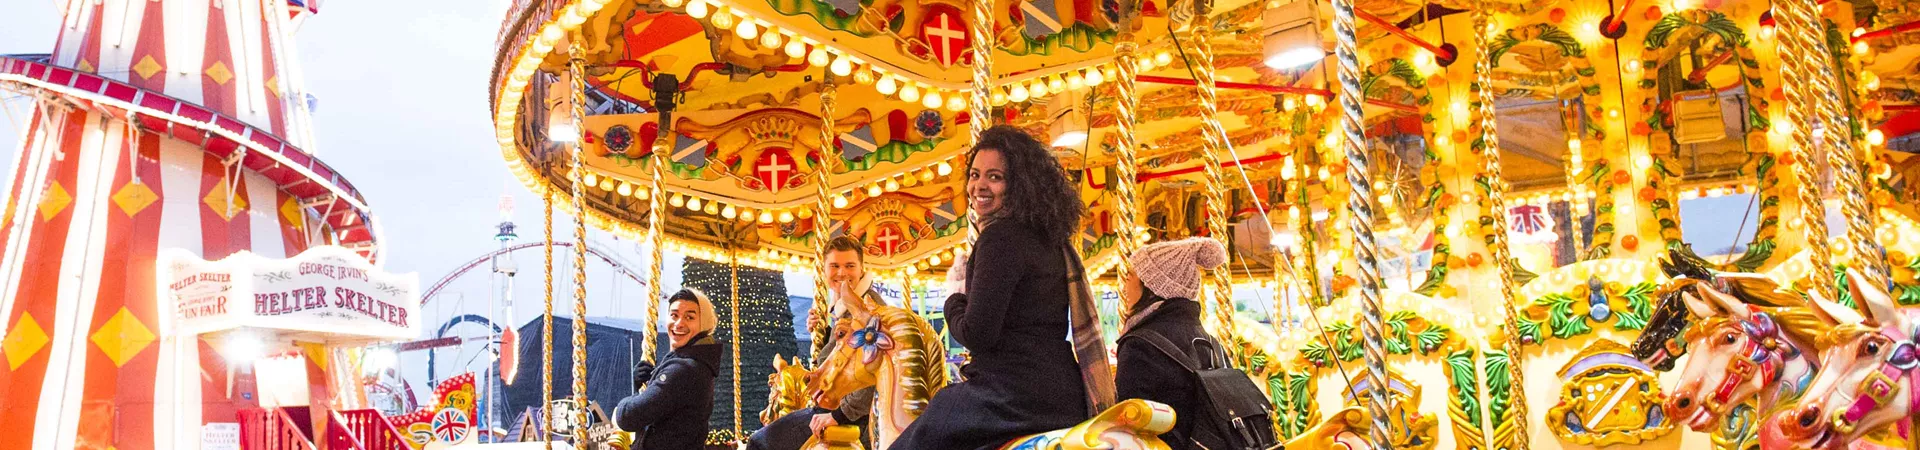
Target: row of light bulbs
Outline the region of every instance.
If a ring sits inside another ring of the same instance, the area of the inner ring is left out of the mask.
[[[800,207],[785,209],[762,209],[756,213],[747,207],[728,204],[720,201],[674,192],[667,201],[670,206],[722,217],[726,219],[765,224],[780,223],[790,223],[796,219],[805,219],[813,216],[812,208]],[[869,197],[876,197],[888,192],[895,192],[904,186],[908,187],[931,182],[938,176],[945,176],[952,173],[952,163],[943,161],[932,167],[902,173],[868,185],[864,190]],[[582,175],[584,185],[639,200],[648,200],[653,194],[649,188],[635,186],[629,182],[590,171]],[[846,195],[834,195],[830,201],[835,209],[849,207],[850,200]]]

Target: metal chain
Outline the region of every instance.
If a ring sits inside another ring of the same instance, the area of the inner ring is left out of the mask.
[[[1367,433],[1374,448],[1392,449],[1390,412],[1386,358],[1383,335],[1384,313],[1380,293],[1381,278],[1377,265],[1377,245],[1373,233],[1372,188],[1369,177],[1372,162],[1365,146],[1363,111],[1364,93],[1361,88],[1361,67],[1358,57],[1354,6],[1352,0],[1332,0],[1336,41],[1337,74],[1339,86],[1338,100],[1341,106],[1342,146],[1346,155],[1345,175],[1351,191],[1348,200],[1348,208],[1353,216],[1348,222],[1352,234],[1363,320],[1364,355],[1370,386],[1368,391],[1371,425]]]
[[[1487,200],[1494,213],[1488,250],[1500,277],[1500,302],[1504,311],[1503,331],[1506,336],[1502,343],[1502,351],[1507,354],[1509,363],[1507,369],[1510,380],[1510,422],[1515,430],[1512,448],[1529,448],[1530,439],[1522,364],[1521,334],[1518,325],[1519,312],[1514,305],[1519,301],[1513,276],[1515,268],[1510,254],[1506,214],[1508,209],[1505,195],[1510,187],[1502,173],[1491,79],[1492,61],[1489,57],[1489,20],[1486,2],[1481,0],[1473,13],[1474,38],[1478,56],[1475,69],[1478,101],[1477,116],[1483,148],[1483,170],[1489,181]]]
[[[821,163],[815,168],[817,193],[815,205],[816,211],[814,219],[813,241],[816,259],[815,294],[809,316],[820,319],[818,326],[809,325],[809,334],[812,338],[810,360],[817,366],[823,349],[830,338],[830,313],[828,269],[826,258],[831,224],[830,181],[832,166],[842,158],[835,145],[835,109],[837,97],[835,84],[828,78],[821,88]]]
[[[588,440],[588,423],[586,365],[586,245],[584,188],[585,163],[583,146],[580,142],[583,138],[578,138],[571,148],[572,179],[571,183],[572,204],[575,215],[574,276],[574,312],[572,336],[573,352],[573,395],[576,411],[576,418],[573,428],[576,445],[584,445]],[[570,59],[568,64],[571,118],[576,131],[581,137],[585,136],[583,111],[585,106],[583,66],[584,62],[580,44],[570,44]],[[575,35],[574,43],[580,42],[579,36]]]
[[[1801,36],[1811,32],[1806,3],[1796,0],[1777,3],[1779,34],[1783,36],[1780,57],[1782,63],[1781,88],[1787,103],[1783,107],[1787,113],[1791,135],[1788,144],[1798,167],[1794,172],[1798,184],[1796,188],[1810,260],[1814,269],[1809,290],[1831,300],[1837,300],[1834,276],[1828,273],[1831,269],[1831,250],[1828,240],[1824,204],[1820,195],[1817,174],[1814,170],[1817,143],[1809,137],[1813,127],[1814,100],[1810,98],[1809,72],[1807,58],[1816,57]]]
[[[1194,70],[1200,117],[1206,129],[1201,150],[1204,161],[1206,188],[1204,193],[1208,203],[1216,207],[1207,215],[1206,226],[1211,237],[1227,244],[1230,233],[1225,212],[1227,202],[1224,169],[1219,152],[1224,151],[1229,138],[1219,120],[1217,85],[1213,51],[1210,41],[1213,32],[1208,15],[1212,6],[1210,0],[1199,0],[1194,3],[1195,12],[1189,40],[1192,45],[1190,65]],[[1229,263],[1206,271],[1214,287],[1209,291],[1220,336],[1230,358],[1237,367],[1248,366],[1234,320],[1233,291]]]

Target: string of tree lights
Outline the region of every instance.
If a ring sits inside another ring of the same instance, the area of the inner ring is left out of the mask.
[[[790,357],[800,352],[793,330],[794,317],[790,309],[783,273],[741,266],[738,273],[738,291],[740,295],[741,371],[741,406],[764,405],[770,390],[764,381],[772,372],[771,361],[775,356]],[[733,392],[731,346],[734,341],[730,324],[733,319],[730,306],[732,290],[732,269],[728,264],[688,257],[683,264],[683,285],[704,291],[714,304],[718,319],[713,338],[726,347],[728,357],[722,357],[714,393],[715,403],[710,419],[710,443],[733,442]],[[755,413],[742,414],[743,432],[750,433],[761,426]]]

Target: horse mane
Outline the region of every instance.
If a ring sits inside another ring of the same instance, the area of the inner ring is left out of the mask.
[[[1821,316],[1810,307],[1779,307],[1768,308],[1764,311],[1773,318],[1781,332],[1798,344],[1811,346],[1815,349],[1824,349],[1831,346],[1824,344],[1825,338],[1834,330],[1835,325],[1827,323]]]
[[[894,307],[882,307],[876,311],[886,332],[895,343],[895,349],[890,356],[903,393],[901,403],[907,413],[914,417],[920,416],[925,410],[935,392],[946,387],[949,382],[945,362],[946,351],[945,346],[926,319],[905,309]]]
[[[1879,329],[1860,324],[1849,323],[1832,326],[1828,332],[1820,336],[1818,347],[1824,349],[1839,346],[1858,339],[1867,334],[1878,333]]]

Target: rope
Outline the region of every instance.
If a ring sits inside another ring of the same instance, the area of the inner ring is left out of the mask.
[[[1117,79],[1113,81],[1117,98],[1115,131],[1117,135],[1116,150],[1115,178],[1112,182],[1112,188],[1117,199],[1112,206],[1118,217],[1120,231],[1117,241],[1121,258],[1115,270],[1116,278],[1124,281],[1133,270],[1130,259],[1125,256],[1135,253],[1142,244],[1135,230],[1140,220],[1138,195],[1136,190],[1138,173],[1136,150],[1139,145],[1137,133],[1139,96],[1137,83],[1138,69],[1138,45],[1134,40],[1131,24],[1133,20],[1135,7],[1129,2],[1121,16],[1119,42],[1116,46],[1115,60]]]
[[[663,166],[669,163],[665,157],[670,151],[670,133],[660,132],[655,142],[649,163],[651,176],[648,200],[649,206],[647,239],[651,254],[651,262],[647,275],[646,315],[644,321],[646,328],[642,342],[645,361],[655,362],[658,345],[656,341],[657,328],[662,292],[660,282],[664,261],[664,216],[667,212],[663,199],[665,195],[662,189]],[[670,130],[666,125],[662,125],[662,130]]]
[[[1529,448],[1530,435],[1528,429],[1527,403],[1524,393],[1522,362],[1521,335],[1517,321],[1519,314],[1514,305],[1519,301],[1513,276],[1515,268],[1511,260],[1506,216],[1508,209],[1505,196],[1509,186],[1502,174],[1496,124],[1491,74],[1493,60],[1489,58],[1488,15],[1485,2],[1481,0],[1473,12],[1474,39],[1478,55],[1476,66],[1477,117],[1483,146],[1483,172],[1488,179],[1487,200],[1495,215],[1487,244],[1488,251],[1500,275],[1500,302],[1505,313],[1503,324],[1505,338],[1500,346],[1509,359],[1507,370],[1510,378],[1510,416],[1508,422],[1512,424],[1514,431],[1512,448]]]
[[[1367,433],[1374,448],[1392,449],[1387,367],[1383,335],[1384,314],[1380,294],[1380,276],[1376,260],[1377,244],[1374,240],[1371,184],[1368,179],[1371,167],[1370,155],[1365,147],[1360,64],[1357,52],[1354,5],[1351,0],[1333,0],[1338,81],[1340,86],[1342,144],[1347,159],[1345,174],[1352,193],[1348,199],[1348,208],[1354,216],[1348,223],[1352,234],[1357,267],[1359,294],[1363,308],[1364,359],[1368,368],[1370,426]]]
[[[542,343],[547,347],[542,356],[542,395],[541,399],[542,423],[538,429],[547,430],[540,438],[546,442],[546,450],[552,450],[551,437],[552,414],[551,405],[552,401],[553,325],[552,317],[554,293],[554,279],[553,275],[554,263],[553,217],[554,213],[553,198],[551,192],[543,192],[544,243],[543,250],[545,261],[545,284]]]
[[[733,435],[737,441],[743,439],[741,406],[742,402],[741,385],[741,347],[744,341],[740,335],[740,306],[738,276],[739,262],[733,246],[729,243],[728,250],[730,284],[730,329],[732,344],[732,357]]]
[[[1801,213],[1811,263],[1815,269],[1810,279],[1810,291],[1829,299],[1837,299],[1834,277],[1827,273],[1831,270],[1831,254],[1823,205],[1815,172],[1811,170],[1817,145],[1811,140],[1813,99],[1808,98],[1815,86],[1809,86],[1809,65],[1805,58],[1817,57],[1801,37],[1811,32],[1811,17],[1804,2],[1795,0],[1777,3],[1779,34],[1783,36],[1780,58],[1782,62],[1782,90],[1787,103],[1783,106],[1789,118],[1791,137],[1787,142],[1799,168],[1793,171],[1797,182],[1796,193],[1801,206]]]
[[[573,432],[576,445],[584,445],[588,440],[588,422],[586,366],[586,244],[584,186],[585,167],[583,146],[577,140],[571,147],[572,180],[570,184],[575,221],[574,276],[574,315],[572,329],[573,359],[572,363],[573,394],[576,410]],[[571,119],[579,133],[584,136],[583,110],[585,106],[582,45],[570,44],[570,59],[568,63]],[[577,34],[574,40],[578,43],[580,38]]]
[[[821,352],[830,339],[830,305],[829,300],[830,290],[826,257],[831,224],[830,179],[833,163],[842,157],[835,145],[835,109],[837,97],[836,88],[829,76],[820,93],[821,107],[821,134],[822,162],[815,170],[817,193],[815,207],[813,241],[816,259],[815,294],[809,316],[819,319],[817,326],[810,325],[809,334],[811,338],[810,359],[817,367],[821,358]]]
[[[1213,30],[1208,18],[1212,4],[1210,0],[1199,0],[1194,3],[1195,16],[1189,39],[1193,45],[1188,66],[1194,69],[1200,116],[1206,129],[1201,149],[1205,164],[1206,189],[1204,193],[1208,203],[1218,208],[1209,212],[1206,223],[1209,234],[1224,245],[1228,245],[1229,230],[1225,210],[1227,204],[1223,165],[1219,154],[1229,138],[1219,120],[1217,85],[1213,51],[1210,41]],[[1237,326],[1233,320],[1234,308],[1232,298],[1233,289],[1230,270],[1224,266],[1206,270],[1214,286],[1209,292],[1214,308],[1214,317],[1228,354],[1237,367],[1248,367],[1247,355],[1240,343]]]

